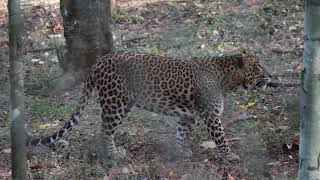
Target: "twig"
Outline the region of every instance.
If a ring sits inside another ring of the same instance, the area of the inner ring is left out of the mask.
[[[283,107],[278,117],[278,122],[279,122],[284,111],[285,107]]]
[[[295,76],[298,74],[294,72],[285,72],[287,73],[279,74],[272,74],[273,77],[290,77]]]
[[[276,162],[271,162],[266,165],[268,166],[277,166],[281,165],[281,162],[279,161],[274,161]]]
[[[271,50],[273,51],[271,52],[280,53],[291,53],[296,51],[293,50],[288,50],[275,48]]]
[[[26,6],[33,6],[33,4],[31,3],[24,3],[20,5],[23,7]]]
[[[296,87],[300,86],[300,83],[295,82],[297,83],[288,83],[274,82],[268,82],[267,85],[267,87],[271,87],[275,88],[282,87]]]
[[[146,36],[140,36],[142,37],[137,37],[125,40],[124,42],[126,43],[131,42],[136,42],[142,39],[144,39],[148,37]]]
[[[48,48],[34,49],[25,51],[25,53],[36,53],[41,52],[52,51],[56,50],[56,48],[50,47]]]
[[[166,18],[169,14],[170,13],[167,13],[163,15],[164,16],[159,17],[159,21],[160,21]]]
[[[186,3],[191,2],[193,1],[185,0],[181,0],[179,1],[175,1],[178,3]]]
[[[230,120],[226,122],[223,123],[224,126],[227,127],[236,122],[242,120],[240,121],[244,121],[250,119],[254,119],[257,117],[253,115],[244,115],[246,116],[241,115],[237,115],[229,118]]]
[[[239,141],[245,138],[234,137],[236,138],[232,138],[228,139],[228,142],[232,142]]]

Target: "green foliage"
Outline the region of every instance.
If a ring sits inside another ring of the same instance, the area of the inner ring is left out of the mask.
[[[147,53],[158,55],[160,55],[160,51],[161,52],[159,44],[155,43],[154,44],[148,45],[147,51],[149,52]]]
[[[31,104],[30,111],[31,115],[36,116],[40,116],[48,118],[58,114],[59,116],[61,115],[68,114],[71,112],[73,105],[69,103],[66,105],[60,102],[56,99],[52,98],[44,99],[39,99],[38,97],[34,96],[31,99]]]
[[[191,3],[190,10],[193,14],[194,13],[198,12],[204,9],[203,5],[198,3],[194,1]]]
[[[194,127],[193,128],[191,135],[192,138],[191,141],[192,144],[196,145],[200,144],[204,139],[205,141],[204,137],[206,137],[207,133],[207,129],[206,131],[205,127]],[[202,124],[200,125],[202,126]]]
[[[6,127],[8,124],[9,116],[7,112],[4,111],[0,113],[0,120],[2,125]]]
[[[47,87],[49,87],[49,83],[51,78],[48,76],[48,72],[47,71],[39,70],[40,71],[35,71],[29,72],[29,73],[25,78],[25,87],[26,91],[30,93],[30,94],[34,94],[35,92],[43,89]]]
[[[171,7],[174,11],[178,11],[182,10],[183,7],[177,2],[175,1],[169,1],[168,3],[169,7],[170,5]]]
[[[226,22],[226,16],[221,14],[222,15],[217,15],[207,14],[203,16],[203,20],[207,22],[209,22],[207,23],[214,26],[212,27],[217,27],[223,23]]]
[[[144,17],[140,16],[142,15],[136,14],[134,15],[133,15],[129,17],[130,21],[131,22],[135,24],[137,24],[141,23],[145,20]]]
[[[299,109],[300,97],[292,97],[286,101],[287,103],[285,109],[288,113],[288,117],[287,117],[284,122],[286,126],[287,125],[294,131],[298,132],[300,128],[300,113]]]
[[[261,9],[267,14],[273,15],[274,16],[278,15],[279,11],[280,11],[279,8],[274,8],[276,7],[272,4],[266,4],[264,7],[263,5]]]
[[[46,124],[39,124],[35,127],[38,129],[47,129],[48,127],[48,125]]]
[[[6,128],[0,128],[0,147],[5,147],[5,144],[7,144],[8,138],[9,137],[8,133],[8,129]]]

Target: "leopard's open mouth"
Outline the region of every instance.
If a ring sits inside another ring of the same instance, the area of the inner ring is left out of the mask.
[[[267,81],[265,80],[259,80],[256,82],[256,86],[260,88],[267,84]]]
[[[244,89],[253,89],[255,90],[260,89],[265,90],[267,86],[268,82],[270,82],[270,79],[268,78],[264,79],[260,79],[254,82],[247,84],[248,83],[243,83],[242,85]]]
[[[271,80],[268,78],[266,79],[261,79],[257,81],[256,80],[255,86],[260,89],[265,90],[267,85],[267,83]]]

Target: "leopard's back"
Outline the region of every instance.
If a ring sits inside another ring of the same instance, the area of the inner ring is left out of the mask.
[[[192,66],[194,64],[190,61],[186,61],[159,56],[143,54],[136,54],[132,55],[129,53],[116,56],[107,56],[102,61],[108,69],[112,69],[115,73],[110,73],[108,77],[107,77],[109,84],[119,84],[120,82],[125,85],[125,91],[127,91],[127,95],[130,100],[130,104],[143,109],[162,114],[174,116],[189,116],[193,114],[194,102],[194,93],[195,89],[194,86],[195,82],[194,73]],[[114,79],[114,74],[119,74],[120,79]],[[101,77],[101,82],[106,77]]]

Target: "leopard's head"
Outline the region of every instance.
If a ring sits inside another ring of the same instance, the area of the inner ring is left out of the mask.
[[[250,54],[245,50],[243,51],[242,52],[242,60],[243,58],[245,72],[243,84],[242,84],[245,89],[250,88],[254,88],[254,89],[258,88],[265,89],[267,84],[270,80],[271,76],[271,74],[263,63],[262,61]]]

